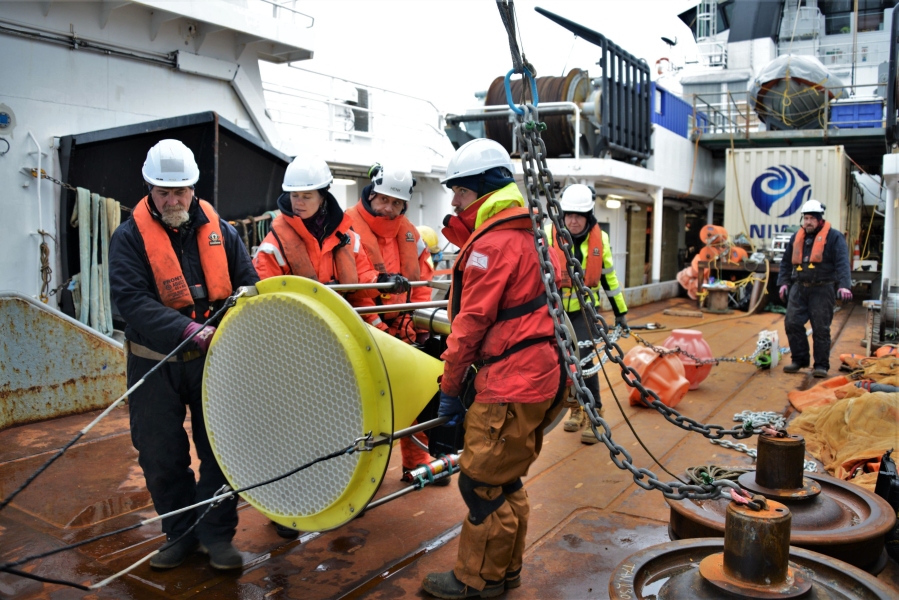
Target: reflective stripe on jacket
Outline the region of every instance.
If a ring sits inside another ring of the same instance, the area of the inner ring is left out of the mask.
[[[598,225],[594,225],[590,233],[582,242],[580,246],[582,258],[581,265],[585,272],[585,282],[591,290],[598,294],[601,286],[604,290],[615,315],[627,314],[628,310],[623,293],[623,289],[617,277],[613,263],[613,259],[609,237]],[[546,228],[546,233],[550,243],[555,246],[563,269],[566,273],[560,291],[566,312],[575,312],[580,310],[580,303],[575,292],[571,289],[565,266],[563,253],[559,247],[553,225],[549,224]],[[592,250],[598,246],[594,242],[597,236],[600,240],[599,245],[601,258]],[[599,276],[595,276],[598,270]]]
[[[194,305],[194,300],[164,225],[152,216],[149,206],[149,200],[146,195],[133,210],[133,218],[145,247],[160,299],[165,306],[178,310]],[[212,303],[227,298],[232,291],[219,217],[212,206],[204,200],[198,200],[199,206],[207,218],[207,222],[199,226],[196,231],[201,265],[205,280],[206,295]]]
[[[336,281],[347,284],[363,282],[370,283],[376,279],[376,275],[361,246],[361,238],[350,229],[350,220],[345,215],[336,231],[326,237],[320,245],[304,226],[301,218],[280,214],[272,221],[272,231],[265,237],[254,259],[254,265],[261,279],[282,275],[298,275],[326,283]]]

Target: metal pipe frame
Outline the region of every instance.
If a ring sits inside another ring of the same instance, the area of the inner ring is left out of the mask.
[[[359,315],[374,314],[380,314],[394,312],[406,312],[418,309],[431,308],[444,308],[448,306],[448,301],[435,301],[418,303],[396,304],[368,307],[354,307],[354,311]]]
[[[382,289],[386,290],[395,287],[393,283],[386,282],[384,283],[369,283],[347,284],[336,284],[327,286],[332,290],[341,292],[374,289]],[[411,287],[419,287],[430,286],[431,282],[429,281],[409,281]]]

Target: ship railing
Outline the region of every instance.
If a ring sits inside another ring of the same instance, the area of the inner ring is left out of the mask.
[[[252,6],[255,12],[262,14],[270,15],[274,19],[296,25],[305,25],[306,28],[312,28],[315,20],[312,16],[296,10],[297,0],[256,0]]]
[[[443,127],[443,115],[431,101],[413,96],[326,75],[291,65],[291,68],[303,72],[303,88],[263,80],[263,86],[268,114],[274,122],[293,130],[303,141],[352,142],[358,139],[389,147],[399,146],[405,151],[417,149],[425,150],[442,159],[444,154],[439,148],[450,148]],[[345,99],[347,87],[353,87],[358,95],[356,101]]]
[[[748,91],[705,94],[696,94],[692,96],[693,112],[690,118],[691,139],[708,134],[729,134],[736,138],[747,138],[753,133],[764,130],[764,125],[750,102]],[[886,113],[886,102],[884,86],[880,84],[857,85],[855,95],[849,97],[849,86],[822,86],[824,101],[822,113],[821,130],[838,129],[883,127],[883,117]],[[879,107],[864,114],[856,109],[846,110],[845,105],[875,104]]]
[[[698,51],[702,59],[705,66],[712,67],[725,67],[727,64],[727,43],[719,41],[704,41],[697,43]]]
[[[889,41],[886,37],[876,41],[865,41],[859,40],[855,45],[851,42],[819,44],[815,54],[818,59],[826,66],[852,66],[853,62],[857,66],[875,66],[889,61]],[[778,54],[786,53],[785,51]]]

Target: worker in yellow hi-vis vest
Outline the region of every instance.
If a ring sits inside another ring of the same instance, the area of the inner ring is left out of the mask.
[[[566,188],[562,194],[561,202],[565,223],[574,241],[573,253],[581,263],[584,273],[584,283],[596,293],[602,287],[610,302],[615,318],[615,325],[627,329],[626,314],[628,310],[623,293],[623,288],[619,282],[613,264],[611,246],[608,235],[600,229],[593,211],[596,193],[587,185],[575,184]],[[546,230],[548,238],[560,256],[560,262],[563,266],[561,290],[562,303],[574,328],[578,341],[591,340],[589,328],[582,313],[579,301],[564,266],[565,260],[554,228],[550,223]],[[587,423],[587,416],[580,406],[573,409],[564,424],[565,431],[576,432]],[[598,375],[593,375],[584,381],[596,400],[596,408],[601,411]],[[599,441],[588,426],[582,433],[581,442],[587,444],[594,444]]]

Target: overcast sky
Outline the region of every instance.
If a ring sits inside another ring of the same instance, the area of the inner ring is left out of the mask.
[[[494,0],[300,0],[295,8],[314,17],[315,57],[298,65],[334,76],[429,99],[443,111],[460,112],[474,103],[473,92],[486,89],[495,77],[505,74],[512,66],[506,33]],[[694,0],[520,0],[515,3],[525,54],[541,75],[559,76],[576,66],[597,75],[598,47],[584,41],[533,10],[536,5],[597,31],[628,51],[646,60],[653,69],[657,59],[666,55],[682,65],[685,55],[696,54],[690,30],[677,18],[677,13],[698,2]],[[660,39],[661,35],[679,41],[673,52]]]

